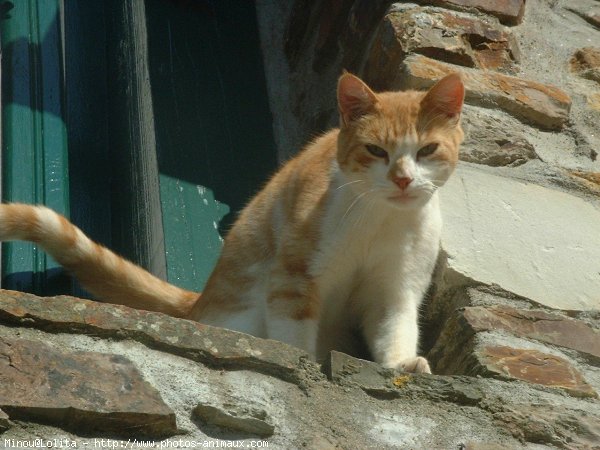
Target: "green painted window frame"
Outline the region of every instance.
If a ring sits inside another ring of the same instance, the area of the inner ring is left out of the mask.
[[[68,158],[64,106],[61,30],[57,19],[60,15],[59,0],[22,0],[9,9],[10,3],[3,2],[1,22],[2,70],[2,195],[3,201],[44,204],[65,215],[69,216],[68,173]],[[3,287],[17,290],[52,293],[63,291],[68,287],[68,281],[59,265],[33,244],[20,242],[3,244],[2,259]]]
[[[93,238],[157,275],[187,289],[201,290],[220,252],[222,241],[220,235],[277,165],[254,7],[253,3],[228,0],[205,0],[199,9],[194,3],[165,0],[104,0],[100,3],[75,0],[24,0],[5,13],[1,23],[2,69],[2,176],[2,200],[45,204],[68,217]],[[54,261],[30,243],[3,243],[2,287],[42,294],[73,293],[85,296]],[[183,121],[171,114],[178,101],[183,107]],[[166,76],[166,61],[171,64],[172,72]],[[197,104],[185,103],[192,97]]]

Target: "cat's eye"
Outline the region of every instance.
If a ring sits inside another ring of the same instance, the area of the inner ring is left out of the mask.
[[[417,153],[417,159],[418,159],[429,156],[436,152],[437,149],[439,144],[437,143],[431,143],[421,148]]]
[[[386,158],[388,155],[387,151],[377,146],[373,145],[366,145],[366,148],[369,153],[379,158]]]

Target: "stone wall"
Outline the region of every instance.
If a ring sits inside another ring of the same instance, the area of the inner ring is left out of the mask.
[[[322,366],[311,361],[302,351],[282,344],[166,316],[67,297],[43,298],[9,291],[0,291],[0,447],[39,439],[101,448],[143,439],[165,445],[200,446],[217,441],[274,448],[467,448],[471,449],[542,448],[600,448],[600,161],[600,85],[598,1],[444,0],[395,3],[369,0],[338,0],[279,2],[257,1],[277,141],[282,159],[296,152],[307,139],[336,122],[334,86],[342,67],[358,73],[378,89],[425,88],[449,71],[462,71],[468,90],[463,121],[467,135],[458,170],[441,192],[445,225],[440,262],[422,315],[423,351],[431,361],[435,375],[410,375],[381,368],[376,364],[334,352]]]
[[[590,448],[600,442],[600,405],[596,396],[600,387],[598,314],[553,311],[481,286],[458,293],[447,304],[454,306],[468,297],[470,306],[452,311],[440,339],[429,353],[437,372],[462,375],[415,376],[397,372],[334,351],[322,367],[311,361],[303,351],[282,344],[159,314],[67,297],[42,298],[11,291],[0,291],[0,431],[0,447],[10,448],[20,442],[66,443],[97,448],[130,444],[135,440],[167,445],[205,445],[219,441],[237,445],[260,445],[278,449],[431,448]]]
[[[391,2],[387,0],[305,0],[285,1],[257,0],[258,20],[271,108],[274,115],[274,135],[281,161],[293,155],[312,138],[338,124],[335,96],[335,83],[343,68],[353,72],[360,72],[365,60],[365,53],[384,14]]]

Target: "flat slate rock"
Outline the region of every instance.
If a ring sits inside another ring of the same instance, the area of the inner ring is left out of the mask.
[[[457,309],[446,322],[435,344],[427,356],[435,373],[491,377],[511,380],[520,380],[550,387],[563,389],[575,397],[599,397],[594,387],[585,380],[584,376],[572,361],[552,353],[530,348],[523,348],[515,342],[513,337],[532,339],[576,350],[594,359],[600,343],[599,332],[583,321],[569,318],[558,313],[551,313],[540,310],[523,310],[503,305],[487,307],[476,306]],[[494,339],[490,340],[490,333],[493,333]]]
[[[118,355],[87,352],[72,352],[61,350],[40,341],[0,338],[0,407],[11,419],[30,420],[57,425],[75,432],[111,432],[121,436],[147,436],[155,438],[173,435],[177,431],[175,414],[163,401],[156,389],[143,379],[140,373],[128,359]]]
[[[66,296],[48,297],[44,298],[15,291],[0,290],[0,323],[4,323],[42,329],[46,331],[90,334],[118,339],[132,339],[156,349],[187,358],[215,368],[246,369],[271,375],[287,381],[302,382],[305,370],[312,368],[315,374],[319,373],[316,363],[311,366],[308,355],[304,351],[277,341],[261,339],[246,334],[211,326],[188,320],[174,318],[164,314],[133,309],[124,306],[108,304]]]
[[[475,374],[487,376],[496,376],[508,379],[517,379],[545,386],[564,389],[574,396],[598,398],[598,393],[587,383],[582,374],[565,359],[557,356],[536,350],[514,348],[506,346],[493,345],[478,347],[474,353],[479,362],[479,370],[475,369]]]
[[[462,313],[464,322],[475,332],[497,330],[502,330],[517,336],[536,340],[579,351],[600,361],[600,330],[593,328],[583,321],[570,318],[560,314],[537,310],[528,310],[518,309],[507,306],[497,306],[493,307],[466,307]]]
[[[448,256],[447,270],[470,280],[487,284],[495,284],[508,291],[553,308],[568,310],[581,310],[600,309],[600,211],[591,204],[580,198],[555,190],[491,174],[463,164],[440,191],[444,225],[442,239],[442,247]]]
[[[207,424],[212,425],[232,431],[242,432],[261,437],[268,437],[274,434],[275,429],[270,420],[266,411],[238,404],[231,403],[217,406],[211,404],[201,403],[196,406],[192,412],[193,417]]]
[[[512,125],[502,121],[496,115],[486,114],[487,110],[470,106],[466,106],[463,111],[462,118],[462,126],[465,133],[465,139],[460,149],[459,158],[463,161],[495,167],[505,166],[512,167],[520,166],[534,159],[539,159],[534,147],[528,140],[525,132],[515,129]]]
[[[425,374],[413,374],[383,367],[376,363],[356,358],[337,351],[331,351],[324,369],[329,379],[337,384],[358,386],[366,393],[374,398],[383,400],[420,395],[439,401],[446,401],[462,405],[476,405],[484,398],[484,393],[471,378],[459,376],[444,376]]]
[[[571,106],[571,98],[559,88],[534,81],[490,71],[483,71],[447,64],[421,55],[413,54],[404,59],[403,66],[396,79],[399,87],[406,89],[428,89],[438,80],[451,73],[460,73],[466,87],[465,101],[470,104],[492,108],[500,108],[522,121],[533,124],[543,129],[557,130],[562,128],[568,120]]]

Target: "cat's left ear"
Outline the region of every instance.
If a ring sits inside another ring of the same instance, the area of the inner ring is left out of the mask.
[[[461,77],[458,73],[453,73],[446,76],[436,83],[428,92],[421,102],[421,110],[427,113],[444,114],[449,118],[459,118],[462,109],[465,93],[465,89]]]
[[[339,79],[338,83],[337,92],[338,105],[341,119],[344,125],[348,125],[351,122],[369,113],[374,111],[377,100],[375,93],[359,78],[345,71]]]

